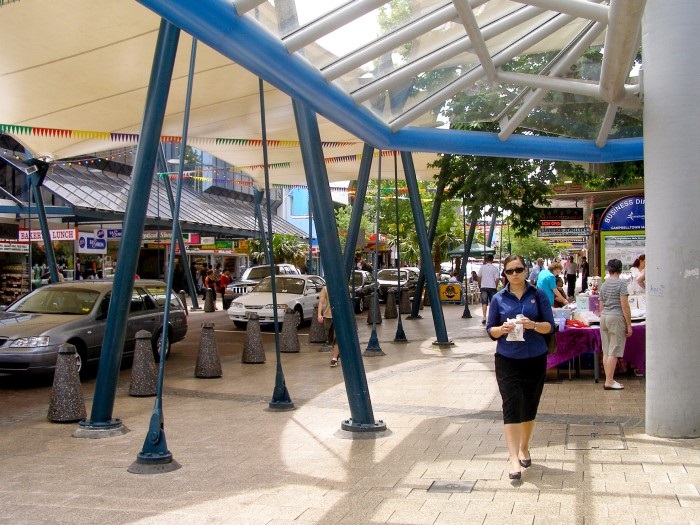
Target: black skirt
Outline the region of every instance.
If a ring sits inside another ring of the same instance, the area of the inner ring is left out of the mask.
[[[503,404],[503,419],[505,424],[514,424],[531,421],[535,419],[546,376],[546,370],[547,354],[525,359],[513,359],[495,353],[495,368],[497,381]]]

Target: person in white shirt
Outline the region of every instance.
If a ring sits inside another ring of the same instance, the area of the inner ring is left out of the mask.
[[[487,308],[496,292],[497,292],[497,284],[500,277],[500,271],[492,264],[494,258],[492,254],[485,255],[485,261],[479,270],[478,275],[478,282],[480,290],[480,295],[483,317],[482,324],[486,324],[487,312]]]

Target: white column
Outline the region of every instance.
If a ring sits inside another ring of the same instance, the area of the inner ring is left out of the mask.
[[[643,58],[646,239],[647,332],[646,347],[646,433],[653,436],[677,438],[700,436],[700,129],[700,103],[698,88],[700,84],[700,57],[697,33],[700,22],[700,3],[696,0],[647,0],[643,24]]]

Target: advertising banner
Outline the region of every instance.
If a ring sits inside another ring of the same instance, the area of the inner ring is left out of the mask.
[[[74,246],[75,253],[88,254],[106,254],[107,250],[107,243],[106,238],[98,238],[93,234],[81,232]]]

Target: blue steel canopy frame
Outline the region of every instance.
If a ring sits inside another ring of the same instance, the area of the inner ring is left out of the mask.
[[[341,429],[353,432],[386,431],[386,424],[381,420],[375,421],[372,408],[364,366],[361,355],[355,319],[348,292],[348,275],[343,271],[333,271],[326,276],[329,297],[341,358],[341,362],[351,414],[351,418],[342,422]],[[320,250],[324,257],[324,265],[329,268],[343,268],[343,262],[333,208],[330,186],[324,162],[319,129],[315,114],[301,102],[293,99],[293,105],[309,192],[317,218],[316,228]]]
[[[643,138],[611,139],[602,147],[597,146],[595,141],[552,137],[514,135],[503,141],[494,133],[476,132],[448,129],[429,129],[409,127],[394,131],[366,108],[357,104],[352,97],[333,84],[328,82],[318,70],[302,57],[289,52],[283,43],[249,17],[238,15],[228,0],[201,0],[197,2],[186,0],[136,0],[143,5],[279,89],[294,99],[304,102],[308,107],[377,149],[419,152],[447,153],[532,159],[543,159],[599,163],[638,160],[643,158]]]
[[[139,248],[143,232],[152,179],[160,143],[160,138],[180,34],[180,30],[166,20],[162,20],[158,36],[147,94],[140,140],[133,171],[133,182],[129,196],[124,222],[122,241],[119,248],[118,261],[106,324],[106,328],[90,418],[80,422],[80,427],[74,435],[78,437],[93,437],[102,435],[103,430],[115,434],[124,433],[126,429],[121,420],[112,418],[129,308],[111,307],[115,305],[126,305],[130,304],[137,266]]]

